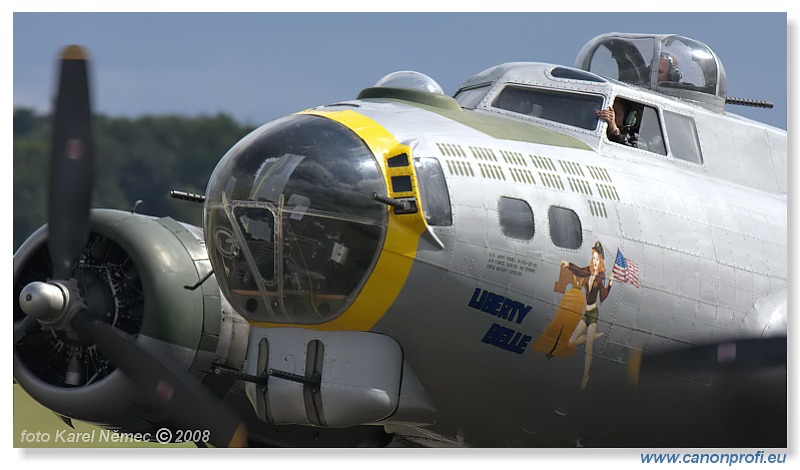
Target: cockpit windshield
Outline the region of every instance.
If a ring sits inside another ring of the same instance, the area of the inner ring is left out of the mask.
[[[490,106],[525,115],[589,130],[593,130],[597,128],[599,122],[595,114],[596,110],[602,108],[604,96],[598,95],[560,91],[526,86],[506,85],[494,100]]]
[[[336,317],[350,304],[359,291],[376,260],[385,234],[387,208],[371,199],[372,193],[386,195],[386,186],[377,162],[366,144],[347,128],[331,120],[311,115],[298,115],[279,119],[256,130],[231,149],[223,158],[212,175],[206,197],[204,220],[207,247],[220,287],[239,312],[252,321],[268,322],[321,323]]]

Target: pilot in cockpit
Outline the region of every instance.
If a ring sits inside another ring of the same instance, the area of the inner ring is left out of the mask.
[[[682,75],[678,68],[677,59],[667,52],[661,52],[658,67],[658,77],[657,81],[660,83],[665,82],[677,82],[681,81]]]
[[[626,101],[617,98],[609,108],[597,110],[594,114],[607,123],[607,138],[611,141],[625,145],[636,147],[637,145],[638,136],[636,129],[637,114]]]

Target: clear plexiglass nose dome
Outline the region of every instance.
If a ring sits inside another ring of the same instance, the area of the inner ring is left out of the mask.
[[[376,159],[365,143],[348,128],[332,120],[312,115],[292,115],[266,124],[244,138],[226,153],[211,176],[204,206],[204,231],[207,249],[220,289],[235,308],[249,321],[309,324],[322,323],[337,317],[353,302],[374,266],[384,239],[388,215],[386,206],[373,201],[371,194],[386,195],[386,185]]]

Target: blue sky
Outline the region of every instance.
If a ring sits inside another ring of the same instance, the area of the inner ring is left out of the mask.
[[[776,103],[773,111],[731,106],[730,111],[786,129],[787,117],[787,16],[783,13],[603,13],[531,13],[328,13],[308,14],[286,13],[13,13],[13,105],[31,106],[47,111],[53,90],[55,57],[64,44],[77,43],[85,45],[93,58],[94,104],[97,112],[115,116],[172,113],[195,115],[225,112],[244,122],[256,124],[309,107],[354,98],[361,89],[373,85],[382,75],[399,70],[417,70],[435,78],[449,95],[468,77],[491,66],[508,61],[536,61],[572,65],[583,43],[605,32],[674,33],[692,37],[709,45],[720,57],[727,71],[729,96],[768,100]]]

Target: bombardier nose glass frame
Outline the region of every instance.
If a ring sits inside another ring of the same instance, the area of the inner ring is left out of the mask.
[[[313,324],[329,321],[343,312],[357,295],[375,264],[385,237],[388,216],[386,207],[370,198],[373,193],[386,195],[385,181],[372,153],[363,141],[341,124],[318,116],[300,115],[281,119],[256,130],[226,154],[211,177],[205,208],[205,229],[207,246],[221,289],[237,309],[250,321]]]

